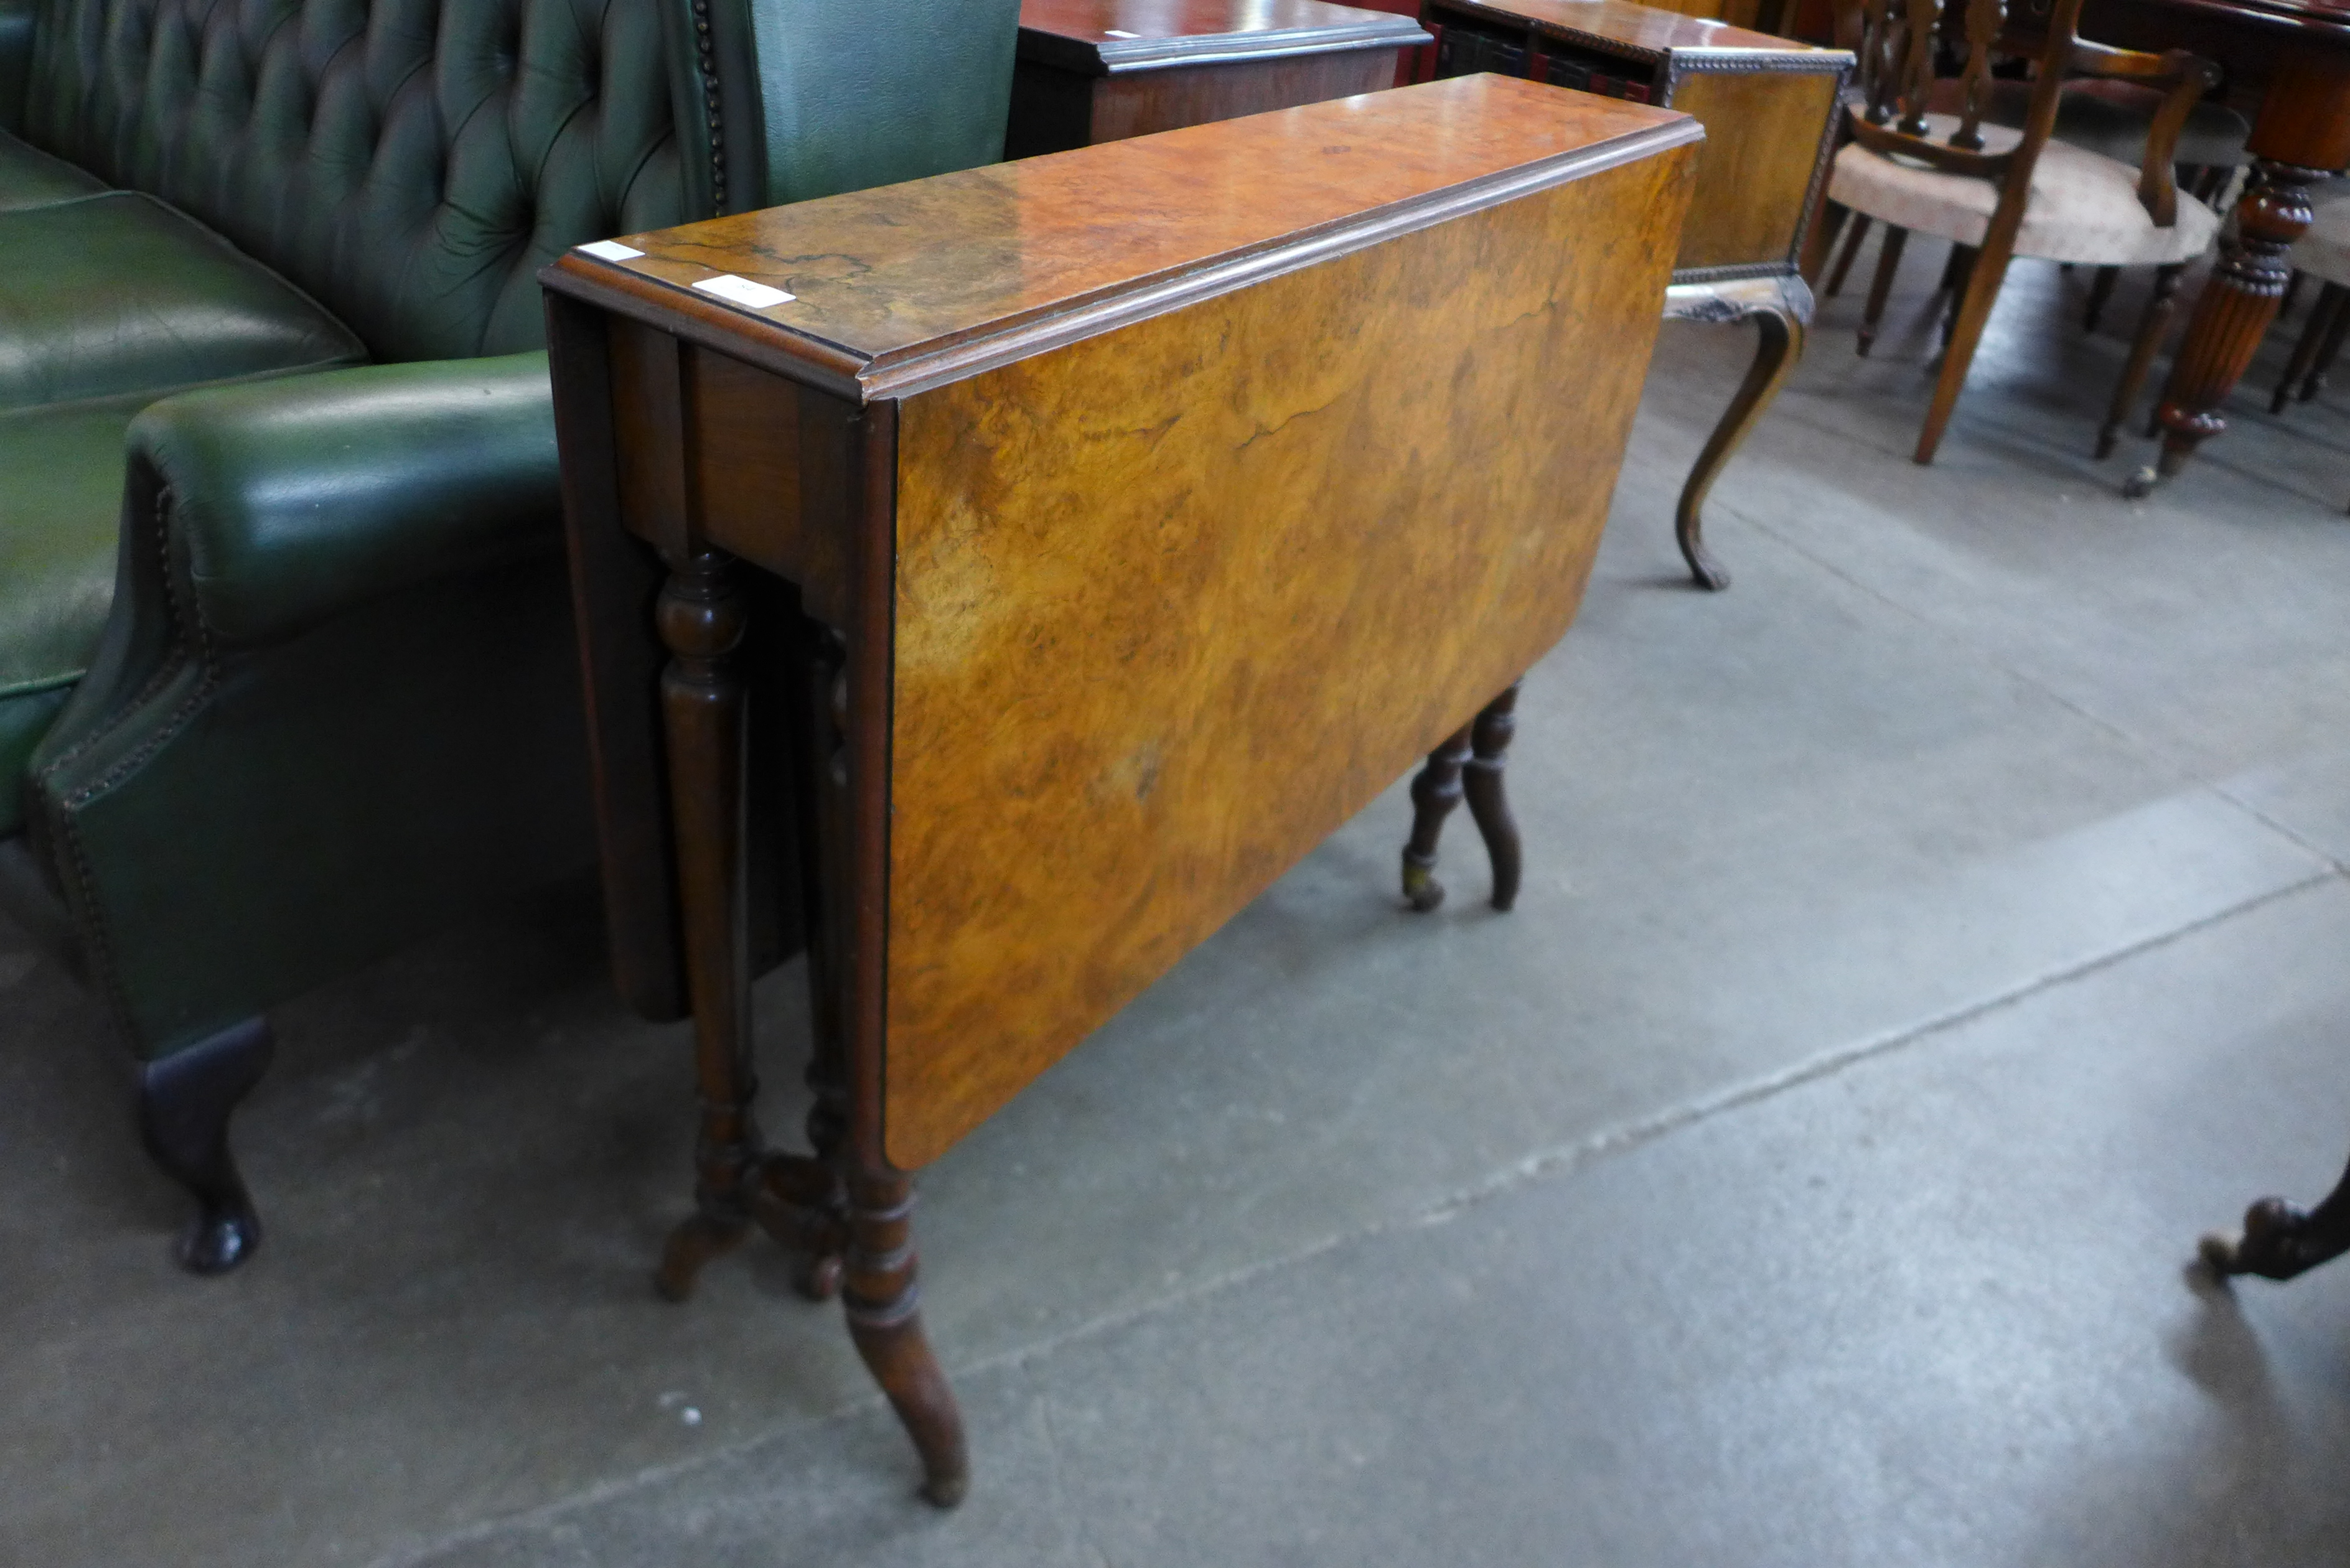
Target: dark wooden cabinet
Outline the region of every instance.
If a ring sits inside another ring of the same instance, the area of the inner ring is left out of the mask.
[[[1309,0],[1024,0],[1005,155],[1015,159],[1348,96],[1393,85],[1399,53],[1430,39],[1409,17]]]

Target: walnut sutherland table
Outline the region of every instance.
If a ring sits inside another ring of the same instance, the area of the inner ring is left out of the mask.
[[[959,1414],[917,1317],[910,1176],[1019,1092],[1508,685],[1565,633],[1576,610],[1625,449],[1694,171],[1697,124],[1682,115],[1491,77],[1381,92],[707,223],[567,254],[546,269],[564,480],[619,982],[641,1009],[672,1012],[681,970],[693,1018],[702,1109],[695,1212],[671,1237],[660,1278],[671,1296],[756,1222],[801,1254],[809,1294],[840,1291],[853,1340],[920,1450],[931,1501],[955,1501],[968,1475]],[[791,735],[816,1052],[811,1158],[769,1156],[752,1120],[748,1012],[758,826],[785,786],[761,770],[763,725]]]

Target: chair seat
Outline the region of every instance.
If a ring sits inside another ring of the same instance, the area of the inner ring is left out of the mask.
[[[2350,286],[2350,194],[2318,203],[2311,227],[2288,253],[2288,265],[2325,283]]]
[[[127,426],[150,398],[139,392],[107,400],[0,413],[0,470],[9,480],[0,490],[0,839],[21,829],[26,771],[35,749],[89,663],[104,626],[114,589]]]
[[[152,197],[128,192],[107,192],[0,214],[0,410],[142,391],[151,394],[256,373],[362,361],[365,348],[349,331],[301,291],[209,231]]]
[[[49,155],[5,132],[0,132],[0,212],[42,206],[106,191],[104,183],[74,165]]]
[[[2192,260],[2211,245],[2220,220],[2208,207],[2183,192],[2178,195],[2177,222],[2168,228],[2156,226],[2137,198],[2138,171],[2109,158],[2053,140],[2044,147],[2033,173],[2031,194],[2014,254],[2042,259],[2096,265],[2167,265]],[[1851,143],[1836,155],[1829,192],[1831,200],[1885,223],[1968,245],[1981,244],[1999,198],[1999,188],[1989,180],[1939,171]],[[1996,153],[2016,145],[2020,132],[1987,123],[1982,128],[1987,151]],[[1933,139],[1944,141],[1959,124],[1954,116],[1929,115]]]

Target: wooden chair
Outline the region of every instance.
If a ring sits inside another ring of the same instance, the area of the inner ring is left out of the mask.
[[[2079,0],[2054,0],[2044,17],[2009,17],[2000,0],[1970,0],[1963,25],[1964,65],[1954,78],[1935,76],[1941,0],[1866,0],[1860,52],[1863,94],[1846,108],[1852,140],[1835,157],[1829,199],[1887,230],[1860,331],[1860,352],[1871,346],[1908,234],[1918,231],[1950,242],[1954,252],[1943,283],[1954,293],[1940,373],[1914,459],[1932,462],[2011,261],[2015,255],[2099,266],[2153,265],[2157,281],[2097,443],[2100,457],[2110,452],[2175,310],[2179,273],[2212,244],[2220,221],[2209,206],[2178,190],[2174,169],[2178,135],[2203,92],[2218,81],[2217,67],[2182,50],[2154,54],[2115,49],[2078,36]],[[2080,78],[2113,78],[2164,94],[2139,167],[2053,138],[2062,99]],[[1994,51],[2027,50],[2036,68],[2022,128],[1998,126],[1986,116],[1997,86],[1989,73]]]

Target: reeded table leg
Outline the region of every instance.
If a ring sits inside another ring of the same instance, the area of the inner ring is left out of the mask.
[[[2317,1208],[2305,1211],[2280,1198],[2262,1198],[2247,1210],[2241,1237],[2205,1236],[2199,1251],[2206,1265],[2221,1276],[2249,1272],[2277,1280],[2289,1279],[2350,1251],[2350,1170]]]
[[[2226,243],[2197,304],[2186,337],[2176,358],[2155,417],[2164,431],[2158,463],[2137,472],[2125,484],[2125,494],[2143,497],[2161,480],[2177,474],[2201,442],[2227,428],[2219,408],[2247,369],[2281,305],[2291,274],[2284,254],[2313,221],[2309,185],[2324,178],[2323,171],[2260,160],[2255,167],[2262,177],[2238,202],[2236,234]]]
[[[1683,488],[1676,512],[1676,539],[1698,585],[1714,591],[1726,587],[1731,578],[1707,550],[1702,535],[1702,506],[1716,479],[1775,399],[1803,351],[1813,310],[1811,291],[1799,276],[1678,286],[1667,290],[1665,318],[1714,323],[1754,319],[1760,333],[1757,353],[1739,389],[1700,453]]]

